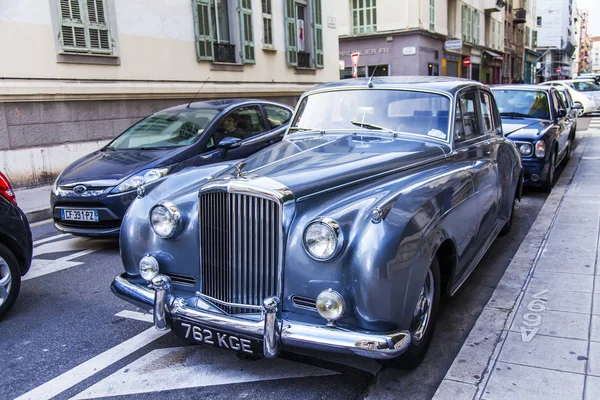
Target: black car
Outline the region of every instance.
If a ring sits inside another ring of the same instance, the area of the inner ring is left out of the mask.
[[[21,279],[28,271],[31,265],[33,246],[31,230],[26,217],[17,204],[16,198],[9,181],[4,174],[0,172],[0,212],[2,216],[0,220],[0,319],[8,312],[15,302],[20,289]]]
[[[193,103],[174,107],[157,112],[133,125],[103,148],[80,159],[65,169],[56,180],[51,196],[51,203],[55,225],[58,230],[82,236],[118,236],[122,219],[130,204],[137,196],[146,194],[167,176],[184,169],[244,158],[281,140],[294,110],[289,106],[262,100],[229,99]]]
[[[551,86],[521,85],[505,85],[492,87],[500,113],[504,134],[517,145],[522,158],[525,174],[524,181],[526,185],[542,187],[547,192],[551,191],[555,180],[555,169],[562,162],[567,162],[570,158],[575,135],[576,125],[573,118],[568,114],[568,106],[564,104],[562,99],[557,89]]]

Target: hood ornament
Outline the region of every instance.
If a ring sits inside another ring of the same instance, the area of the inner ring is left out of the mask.
[[[238,179],[239,178],[243,178],[246,174],[246,173],[242,171],[246,164],[247,163],[242,161],[235,165],[235,171]]]

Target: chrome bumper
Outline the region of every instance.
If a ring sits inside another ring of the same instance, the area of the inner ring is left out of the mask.
[[[228,315],[200,298],[196,299],[197,303],[193,306],[188,305],[185,299],[173,297],[171,287],[170,278],[164,275],[159,275],[153,279],[152,285],[145,286],[129,282],[126,273],[115,278],[110,289],[118,296],[141,308],[153,310],[155,328],[162,330],[169,329],[168,322],[170,318],[177,318],[212,328],[249,335],[263,341],[264,356],[270,358],[277,356],[283,347],[295,347],[354,354],[375,359],[387,359],[396,357],[403,353],[411,343],[410,332],[400,331],[382,334],[347,330],[339,327],[323,325],[313,325],[301,322],[282,319],[280,301],[274,297],[266,298],[263,303],[263,317],[260,321]]]

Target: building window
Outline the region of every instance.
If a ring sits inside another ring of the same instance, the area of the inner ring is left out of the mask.
[[[376,0],[351,0],[353,28],[353,34],[371,33],[376,31]]]
[[[480,35],[479,36],[480,26],[480,13],[476,10],[466,5],[462,5],[462,40],[466,42],[471,43],[478,44]]]
[[[530,39],[531,31],[529,27],[526,27],[526,32],[525,43],[526,47],[530,47]]]
[[[537,36],[538,32],[534,30],[533,32],[532,30],[532,48],[537,48]]]
[[[537,18],[537,25],[538,27],[542,26],[542,18],[543,17],[539,16]]]
[[[321,0],[285,0],[284,6],[286,42],[286,57],[288,65],[305,68],[323,68],[324,62],[322,13]]]
[[[273,48],[273,43],[272,20],[272,13],[271,0],[262,0],[262,8],[263,30],[263,46],[269,48]]]
[[[112,54],[113,49],[105,0],[60,0],[59,5],[60,17],[61,17],[59,37],[63,51],[71,53],[98,54]]]
[[[435,31],[435,0],[430,0],[429,3],[429,28],[431,31]]]
[[[496,22],[493,20],[491,20],[491,47],[494,49],[496,49]]]
[[[255,59],[253,33],[251,0],[194,0],[193,7],[196,41],[197,59],[202,60],[219,62],[238,63],[238,58],[236,52],[236,46],[241,46],[241,63],[254,63]],[[237,23],[240,25],[240,37],[236,38],[231,34],[232,26]],[[237,10],[239,10],[239,21],[238,19]]]

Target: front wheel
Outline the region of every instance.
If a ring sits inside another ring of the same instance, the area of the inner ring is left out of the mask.
[[[514,213],[517,196],[516,197],[516,193],[513,199],[510,215],[509,218],[499,233],[499,236],[504,236],[510,233],[512,226],[514,217]]]
[[[551,154],[549,164],[549,169],[546,178],[546,180],[543,185],[542,188],[546,193],[550,193],[554,185],[555,175],[555,170],[556,152],[553,151]]]
[[[7,313],[15,302],[20,289],[21,278],[18,263],[12,252],[4,245],[0,243],[0,319]]]
[[[413,318],[410,329],[411,337],[411,343],[408,349],[400,356],[389,360],[379,360],[380,364],[386,367],[398,369],[414,369],[419,366],[425,356],[431,342],[436,321],[439,303],[440,291],[440,277],[439,264],[437,258],[434,258],[429,268],[413,314]]]

